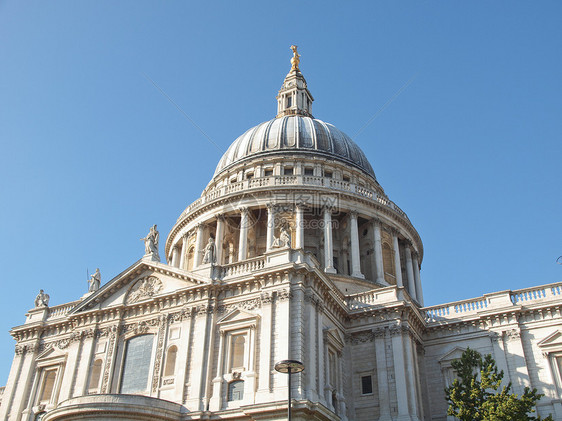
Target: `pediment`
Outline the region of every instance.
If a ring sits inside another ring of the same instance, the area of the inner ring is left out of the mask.
[[[131,305],[139,302],[151,300],[159,296],[169,294],[181,289],[203,285],[211,282],[179,269],[162,263],[149,261],[141,259],[105,284],[101,288],[85,298],[72,310],[71,314],[97,309],[111,308],[116,306]]]
[[[343,336],[339,333],[338,329],[334,328],[324,329],[324,334],[327,341],[329,343],[337,349],[342,350],[344,346],[344,340]]]
[[[57,348],[53,344],[45,350],[39,354],[36,360],[36,363],[41,366],[52,364],[64,361],[66,359],[67,353]]]
[[[450,362],[461,358],[463,353],[467,350],[464,348],[459,347],[455,347],[444,355],[438,360],[440,364],[450,363]]]
[[[230,328],[246,326],[255,325],[260,317],[258,316],[240,309],[235,309],[227,314],[217,321],[217,325],[221,328],[225,329]]]
[[[537,343],[538,346],[545,351],[550,350],[558,349],[562,349],[562,331],[557,330],[546,337]]]

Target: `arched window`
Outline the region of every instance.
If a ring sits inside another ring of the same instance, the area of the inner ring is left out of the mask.
[[[126,342],[126,346],[123,371],[121,383],[120,393],[138,393],[147,391],[154,335],[150,334],[133,337]]]
[[[231,361],[230,367],[232,370],[237,369],[244,369],[245,340],[245,334],[239,334],[237,335],[233,335],[231,339],[231,354],[230,363]]]
[[[166,359],[164,374],[165,377],[173,376],[175,371],[176,360],[177,354],[177,347],[174,345],[168,349]]]
[[[96,359],[98,360],[95,360],[92,366],[89,385],[89,389],[88,387],[90,393],[94,393],[98,391],[101,376],[102,366],[103,363],[101,359]]]
[[[228,389],[228,401],[234,401],[241,400],[243,399],[244,391],[244,381],[242,380],[237,380],[230,383],[229,382]]]

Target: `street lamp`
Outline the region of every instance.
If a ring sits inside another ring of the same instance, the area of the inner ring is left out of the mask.
[[[288,380],[288,421],[291,421],[291,374],[296,373],[302,372],[305,368],[303,364],[299,361],[295,360],[283,360],[276,363],[274,367],[276,371],[281,373],[285,373],[289,375]]]

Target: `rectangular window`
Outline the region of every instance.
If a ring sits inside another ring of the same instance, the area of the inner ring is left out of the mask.
[[[239,334],[231,336],[230,357],[230,371],[244,371],[245,359],[246,338],[246,334]]]
[[[121,384],[120,393],[139,393],[147,390],[154,335],[142,335],[134,337],[128,340],[126,346],[123,371]]]
[[[370,374],[366,376],[362,376],[361,379],[362,395],[372,394],[373,392],[372,378]]]
[[[54,389],[57,371],[55,370],[47,370],[45,374],[43,382],[43,387],[40,399],[40,403],[46,403],[50,402]]]
[[[293,175],[293,168],[284,168],[284,175]]]
[[[266,177],[274,175],[273,174],[273,169],[265,169],[265,172],[264,173]]]
[[[292,98],[290,95],[288,98],[287,96],[286,107],[288,108],[292,106]]]
[[[313,168],[305,168],[304,171],[304,175],[311,176],[315,175],[314,174],[314,172]]]
[[[333,177],[333,173],[330,171],[325,171],[325,173],[324,174],[326,178],[331,178]]]
[[[246,179],[250,180],[251,179],[255,176],[254,175],[253,173],[247,173],[246,175]]]
[[[350,182],[350,178],[349,176],[345,176],[344,174],[343,179],[343,181],[346,182]]]

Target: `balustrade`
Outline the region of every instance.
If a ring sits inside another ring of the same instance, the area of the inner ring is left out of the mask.
[[[366,187],[355,185],[345,181],[322,177],[305,175],[303,176],[289,175],[291,176],[270,176],[255,178],[225,185],[216,188],[209,191],[203,196],[194,202],[183,212],[182,217],[194,211],[198,208],[214,200],[221,198],[225,195],[232,194],[250,189],[257,189],[269,186],[299,185],[312,186],[321,186],[336,190],[350,193],[375,200],[378,203],[391,209],[408,221],[407,215],[395,203]]]

